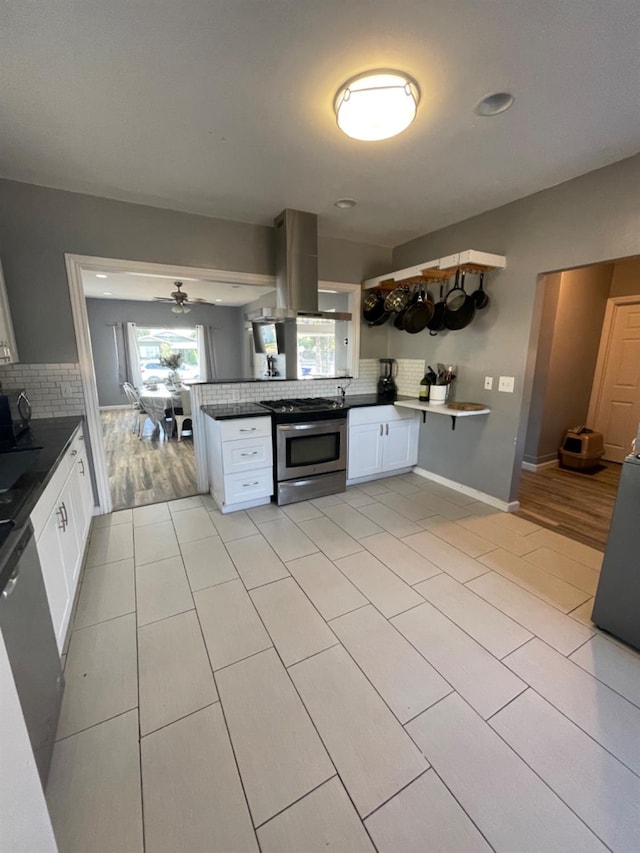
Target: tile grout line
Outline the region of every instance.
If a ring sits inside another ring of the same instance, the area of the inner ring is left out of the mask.
[[[580,730],[584,734],[597,744],[601,748],[615,759],[635,776],[640,779],[640,771],[636,771],[618,756],[613,753],[609,748],[594,737],[575,720],[570,717],[567,713],[560,708],[552,701],[546,697],[538,690],[531,685],[527,686],[545,702],[552,707],[566,719]],[[638,706],[634,706],[633,703],[629,703],[634,709]],[[577,667],[581,669],[575,662],[571,661]],[[594,680],[598,680],[593,675]],[[585,674],[591,675],[589,672]],[[542,639],[540,642],[544,642]],[[624,699],[626,697],[620,697]],[[603,686],[608,687],[608,685]]]
[[[138,764],[140,784],[140,790],[142,842],[143,853],[146,849],[146,833],[145,818],[142,755],[141,711],[140,698],[140,652],[138,632],[139,631],[137,614],[138,596],[136,567],[135,556],[133,569],[134,579],[135,630],[136,656],[136,664],[138,708]]]
[[[60,743],[97,727],[127,714],[138,709],[138,705],[134,705],[128,708],[90,725],[78,730],[62,736],[54,741],[54,744]]]
[[[254,834],[259,851],[260,845],[255,829],[243,778],[238,761],[235,748],[231,736],[224,706],[214,670],[199,614],[196,607],[196,616],[200,630],[201,638],[205,649],[218,699],[227,737],[232,753],[236,770],[242,791],[247,812]]]

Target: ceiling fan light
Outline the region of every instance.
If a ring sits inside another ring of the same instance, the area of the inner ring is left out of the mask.
[[[337,124],[344,133],[352,138],[367,141],[383,140],[397,135],[406,129],[414,120],[420,98],[419,88],[415,80],[403,72],[379,70],[356,76],[347,81],[338,91],[334,100]]]
[[[172,312],[176,314],[180,314],[184,312],[184,310],[182,306],[178,304],[175,304],[171,309]]]
[[[186,305],[183,305],[182,308],[182,313],[189,313],[191,310],[191,308]]]

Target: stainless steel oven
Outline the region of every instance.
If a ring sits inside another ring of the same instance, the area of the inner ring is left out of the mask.
[[[269,401],[261,403],[272,410],[274,422],[275,490],[277,503],[281,505],[345,491],[346,486],[347,446],[347,424],[346,413],[340,404],[330,399],[321,398],[301,399],[303,400]]]

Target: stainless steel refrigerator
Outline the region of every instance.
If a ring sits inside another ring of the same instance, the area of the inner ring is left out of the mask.
[[[592,619],[598,626],[631,645],[640,648],[640,454],[631,454],[623,462],[620,481],[600,578],[594,604]]]

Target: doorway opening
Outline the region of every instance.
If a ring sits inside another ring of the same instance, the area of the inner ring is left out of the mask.
[[[67,255],[66,260],[88,431],[93,458],[99,513],[174,499],[205,491],[198,453],[200,442],[197,427],[200,383],[209,381],[237,368],[241,360],[243,328],[241,307],[275,287],[271,276],[81,256]],[[188,301],[174,299],[177,281],[188,291]],[[128,397],[126,385],[131,385],[138,399]],[[185,418],[190,405],[194,420]]]
[[[640,256],[546,274],[541,281],[541,322],[526,435],[519,494],[520,514],[528,520],[601,550],[605,549],[623,459],[631,451],[640,419]],[[569,429],[580,425],[603,435],[604,454],[585,469],[563,466],[558,452]]]

